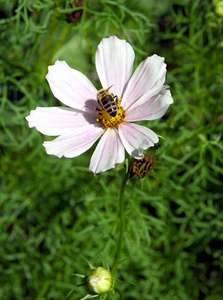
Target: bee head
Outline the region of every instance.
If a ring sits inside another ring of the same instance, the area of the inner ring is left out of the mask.
[[[108,91],[104,89],[100,89],[97,93],[97,100],[98,100],[104,97],[105,95],[106,97],[107,92]]]
[[[102,98],[107,95],[110,95],[109,89],[114,85],[112,85],[106,89],[100,89],[97,93],[97,100],[101,99]]]

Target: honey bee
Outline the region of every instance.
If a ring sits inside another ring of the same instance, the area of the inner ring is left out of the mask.
[[[118,97],[113,94],[109,92],[109,90],[111,87],[111,86],[106,89],[100,89],[97,94],[97,101],[98,103],[107,114],[112,117],[115,117],[117,113],[117,111]]]

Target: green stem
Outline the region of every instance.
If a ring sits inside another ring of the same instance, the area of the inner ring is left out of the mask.
[[[124,209],[124,193],[128,179],[129,179],[129,173],[127,172],[124,177],[123,180],[121,187],[119,201],[119,207],[120,227],[120,231],[118,243],[117,249],[116,251],[114,265],[113,267],[116,271],[117,265],[118,265],[122,247],[123,243],[125,226]]]
[[[117,291],[119,295],[121,300],[125,299],[124,298],[124,297],[120,290],[116,288],[116,292]]]

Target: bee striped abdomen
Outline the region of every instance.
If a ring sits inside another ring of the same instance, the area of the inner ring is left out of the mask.
[[[110,116],[115,117],[117,113],[117,107],[116,102],[112,96],[111,95],[108,95],[104,96],[101,100],[101,104],[103,108]]]
[[[108,89],[102,89],[98,91],[97,95],[97,99],[98,103],[107,114],[112,117],[115,117],[117,113],[117,103],[118,97],[113,95],[113,94],[109,92],[109,91],[110,86]]]
[[[102,127],[106,130],[109,128],[114,128],[118,129],[119,125],[124,122],[125,115],[125,111],[120,104],[121,103],[121,99],[119,99],[117,95],[113,95],[115,94],[109,92],[110,87],[106,89],[102,89],[97,92],[97,101],[100,108],[96,107],[95,106],[95,110],[97,110],[98,118],[95,120],[100,123]]]

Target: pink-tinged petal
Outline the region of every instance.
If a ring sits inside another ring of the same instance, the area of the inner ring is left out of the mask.
[[[43,134],[48,135],[55,136],[60,135],[72,129],[75,130],[75,128],[80,127],[88,126],[90,124],[97,124],[96,120],[97,116],[96,112],[92,113],[87,113],[74,110],[76,109],[61,107],[37,107],[36,109],[31,111],[29,116],[25,117],[29,123],[30,128],[34,127]]]
[[[136,100],[152,89],[155,85],[161,88],[165,80],[166,70],[166,65],[164,62],[164,58],[154,55],[152,56],[147,58],[142,62],[140,64],[137,68],[129,81],[121,102],[124,109],[128,109]]]
[[[55,97],[63,103],[68,106],[80,110],[90,112],[94,111],[94,106],[96,106],[96,99],[97,89],[93,85],[88,79],[87,77],[80,72],[71,68],[63,61],[57,61],[53,66],[49,66],[48,71],[46,78]]]
[[[117,130],[113,128],[108,128],[100,140],[92,156],[90,163],[89,169],[96,174],[107,170],[115,167],[116,164],[124,161],[124,148],[121,142],[120,142]]]
[[[132,72],[133,65],[134,59],[134,52],[130,44],[125,41],[126,40],[121,40],[114,36],[103,39],[99,45],[96,54],[96,69],[103,88],[105,89],[112,86],[110,90],[113,94],[118,96],[119,98],[122,97],[124,87],[131,76]]]
[[[144,157],[142,150],[148,148],[152,146],[156,143],[158,142],[158,136],[151,130],[143,126],[137,124],[129,123],[122,123],[119,127],[118,131],[122,142],[127,152],[133,157],[137,159],[140,159]]]
[[[168,109],[169,105],[173,103],[173,100],[171,94],[169,90],[160,90],[162,91],[158,91],[158,93],[154,93],[153,95],[149,95],[150,92],[145,94],[145,95],[140,98],[126,111],[126,115],[125,120],[127,122],[131,122],[145,120],[153,120],[162,117],[166,111]]]
[[[43,145],[46,149],[46,153],[54,155],[60,157],[64,156],[69,158],[78,156],[88,150],[101,135],[103,134],[104,130],[103,128],[94,126],[95,125],[87,125],[89,126],[82,127],[78,127],[67,132],[63,134],[57,138],[52,141],[48,142],[48,141],[43,143]]]
[[[123,162],[125,158],[125,149],[121,141],[119,135],[118,137],[118,152],[117,157],[116,164],[123,163]]]

